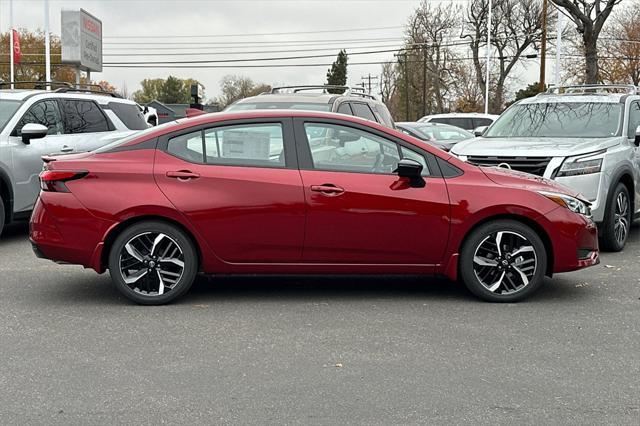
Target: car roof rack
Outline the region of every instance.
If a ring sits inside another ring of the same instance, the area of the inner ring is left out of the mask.
[[[98,85],[79,85],[81,86],[98,87],[95,89],[91,88],[73,87],[63,87],[55,90],[56,93],[83,93],[100,94],[110,96],[116,98],[122,98],[122,96],[114,92],[110,92],[103,89]]]
[[[264,92],[261,94],[273,94],[284,93],[285,90],[290,90],[291,93],[298,93],[304,91],[323,89],[323,93],[328,93],[328,90],[343,90],[342,96],[360,96],[364,98],[375,99],[375,96],[365,93],[365,89],[362,87],[354,87],[343,85],[297,85],[295,86],[284,86],[274,87],[268,92]]]
[[[583,85],[553,86],[548,89],[548,90],[542,94],[596,94],[617,93],[636,94],[640,94],[640,87],[629,84],[585,84]]]
[[[71,83],[62,81],[54,81],[56,80],[48,81],[35,80],[21,81],[4,81],[0,80],[0,89],[6,86],[17,85],[32,84],[36,85],[36,90],[41,90],[47,87],[52,87],[56,85],[64,86],[70,88],[74,86]]]

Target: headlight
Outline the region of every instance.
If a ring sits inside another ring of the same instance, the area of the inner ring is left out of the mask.
[[[579,199],[565,194],[552,192],[542,191],[538,191],[540,194],[556,203],[561,206],[567,208],[572,211],[586,216],[590,216],[591,212],[588,203],[583,201]]]
[[[606,150],[602,150],[594,153],[567,158],[563,163],[557,175],[558,177],[575,176],[596,173],[601,171],[602,164]]]

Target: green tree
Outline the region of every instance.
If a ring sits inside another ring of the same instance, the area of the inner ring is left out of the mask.
[[[133,99],[137,102],[143,104],[156,100],[165,103],[190,103],[191,100],[190,91],[191,84],[197,83],[197,80],[189,78],[185,79],[181,79],[170,75],[167,79],[158,78],[156,79],[144,79],[141,83],[141,89],[133,93]]]
[[[336,59],[333,63],[330,70],[327,71],[327,85],[337,85],[342,86],[346,85],[347,79],[347,55],[345,50],[340,50]],[[344,92],[336,89],[330,89],[328,93],[334,93],[338,94]]]
[[[535,82],[528,85],[524,88],[517,91],[515,95],[515,99],[511,102],[507,103],[507,107],[516,102],[522,99],[532,97],[540,93],[539,86],[539,82]]]

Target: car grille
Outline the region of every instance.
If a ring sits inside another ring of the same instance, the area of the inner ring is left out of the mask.
[[[543,176],[548,164],[551,161],[552,157],[531,157],[481,156],[467,156],[467,162],[480,166],[497,166],[504,163],[509,165],[511,169],[528,173],[540,176]]]

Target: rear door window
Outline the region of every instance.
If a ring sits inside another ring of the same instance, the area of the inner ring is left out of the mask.
[[[145,130],[148,126],[141,111],[136,105],[119,102],[111,102],[107,105],[129,130]]]
[[[352,109],[351,108],[348,102],[344,102],[340,104],[336,112],[339,113],[349,115],[353,115]]]
[[[375,116],[370,108],[367,104],[359,103],[350,103],[353,110],[353,114],[358,117],[360,117],[372,121],[377,122]]]
[[[62,108],[64,115],[65,134],[90,133],[105,132],[110,130],[109,122],[100,107],[95,102],[88,100],[66,99],[61,99]]]
[[[204,132],[205,150],[205,160],[207,164],[270,167],[285,168],[285,162],[283,132],[281,124],[277,123],[269,123],[265,124],[254,124],[223,126],[209,129]]]

